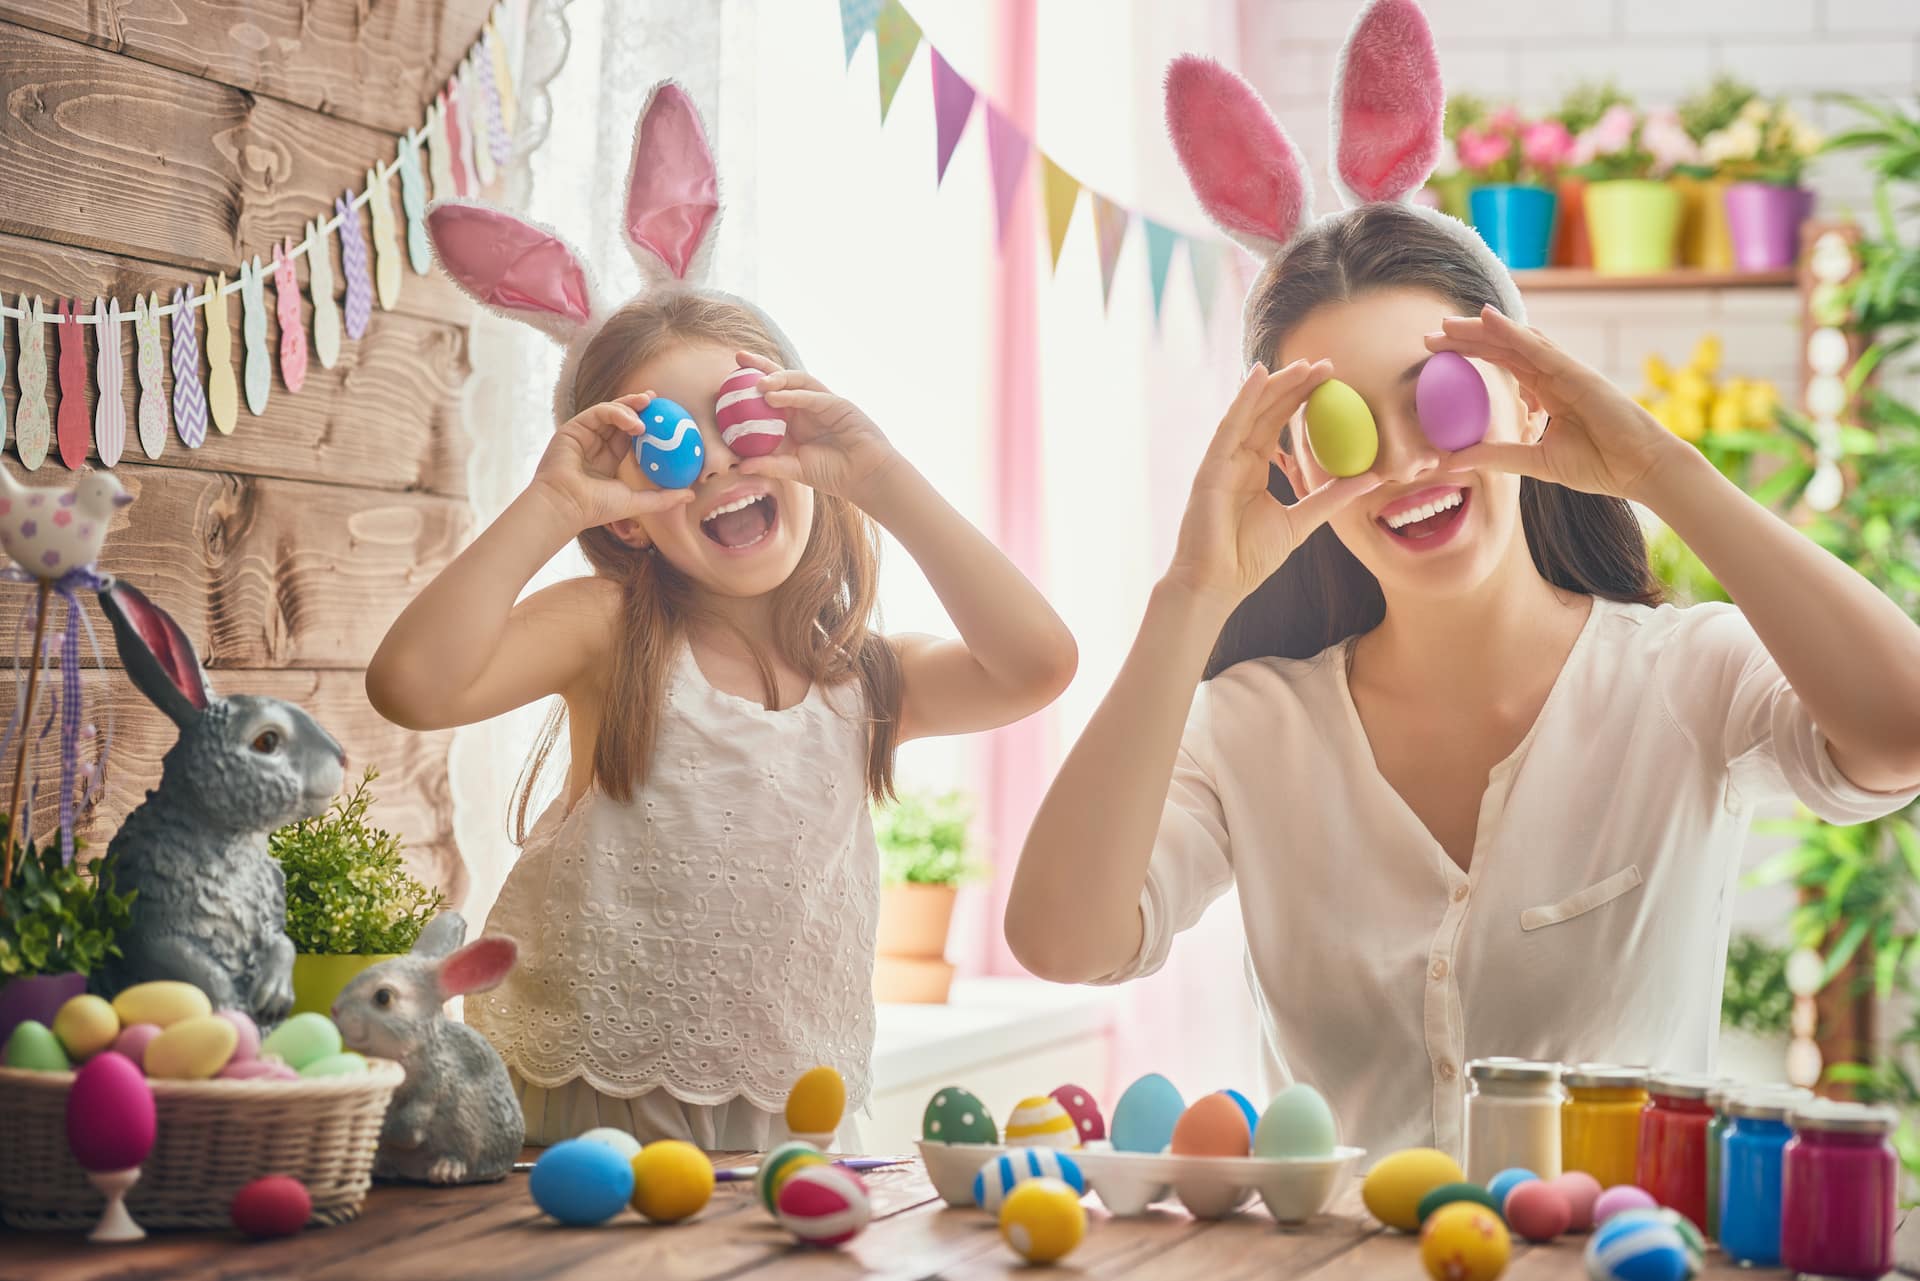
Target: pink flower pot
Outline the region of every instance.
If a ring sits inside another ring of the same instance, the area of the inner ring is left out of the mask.
[[[1775,271],[1793,266],[1798,258],[1800,225],[1812,211],[1812,192],[1806,189],[1759,182],[1742,182],[1729,185],[1725,194],[1725,206],[1736,266],[1742,271]]]

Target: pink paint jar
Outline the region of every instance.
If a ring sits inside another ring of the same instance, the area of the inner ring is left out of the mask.
[[[1792,1272],[1830,1277],[1875,1279],[1893,1271],[1899,1163],[1888,1138],[1899,1121],[1893,1109],[1817,1099],[1796,1108],[1790,1120],[1794,1134],[1783,1155],[1781,1265]]]

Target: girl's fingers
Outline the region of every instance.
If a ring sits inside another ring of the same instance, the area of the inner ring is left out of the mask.
[[[777,451],[773,453],[745,459],[739,465],[739,470],[742,474],[805,483],[802,466],[796,454],[788,452]]]
[[[623,517],[630,518],[667,511],[690,504],[695,495],[691,489],[649,489],[637,490],[621,484]]]
[[[1551,479],[1548,473],[1544,448],[1539,443],[1483,442],[1452,453],[1440,469],[1442,473],[1460,472],[1482,468],[1545,480]]]
[[[785,391],[807,391],[830,394],[824,385],[803,370],[779,369],[760,381],[758,388],[764,394]]]
[[[735,352],[735,357],[738,364],[745,367],[755,368],[767,373],[774,373],[779,371],[780,367],[777,363],[758,353],[744,350],[740,350]]]
[[[1309,493],[1287,509],[1297,544],[1355,501],[1380,487],[1383,481],[1372,473],[1334,479]]]
[[[1222,462],[1244,443],[1251,425],[1253,409],[1269,381],[1269,374],[1263,362],[1255,362],[1223,416],[1208,446],[1203,460],[1208,463]]]
[[[769,405],[803,410],[818,415],[844,403],[840,397],[824,390],[794,388],[767,392],[764,397]]]
[[[640,414],[640,408],[626,403],[629,397],[617,401],[600,403],[589,407],[570,421],[581,426],[593,435],[603,437],[613,432],[633,437],[643,434],[645,429]]]

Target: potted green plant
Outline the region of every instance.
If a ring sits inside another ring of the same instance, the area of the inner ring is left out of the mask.
[[[1702,145],[1702,158],[1713,164],[1730,181],[1723,194],[1735,264],[1743,271],[1777,270],[1791,266],[1798,256],[1801,223],[1812,213],[1812,192],[1802,184],[1806,163],[1822,148],[1823,136],[1785,104],[1755,98],[1744,104],[1731,122],[1707,136]]]
[[[1573,139],[1558,119],[1527,121],[1509,104],[1490,112],[1480,124],[1461,129],[1454,144],[1460,166],[1476,182],[1469,197],[1473,224],[1499,259],[1512,270],[1535,269],[1548,265],[1558,196],[1554,187],[1559,167],[1567,160]]]
[[[1641,113],[1624,102],[1609,107],[1594,124],[1575,139],[1570,164],[1588,182],[1583,196],[1596,271],[1608,274],[1659,274],[1674,267],[1682,207],[1680,193],[1664,179],[1676,165],[1696,160],[1698,151],[1672,111]]]
[[[958,888],[980,877],[983,869],[970,853],[972,807],[962,792],[940,794],[906,793],[874,812],[875,835],[881,856],[883,886],[878,927],[875,996],[882,1002],[943,1003],[948,997],[954,967],[945,960],[945,949]]]
[[[368,822],[376,771],[370,767],[348,795],[337,800],[325,815],[286,826],[271,835],[268,846],[286,876],[286,931],[296,950],[293,977],[296,1012],[327,1012],[343,987],[367,966],[409,951],[424,926],[445,903],[444,895],[415,879],[405,868],[400,838]]]
[[[1775,1080],[1783,1074],[1794,998],[1785,978],[1789,950],[1753,933],[1740,933],[1730,940],[1724,977],[1719,1054],[1720,1075],[1736,1079]]]
[[[130,919],[134,893],[115,893],[110,865],[84,865],[77,854],[85,845],[76,839],[76,858],[71,866],[62,860],[58,838],[50,838],[41,848],[20,850],[7,886],[0,887],[0,1044],[4,1044],[17,1023],[29,1019],[50,1025],[57,1010],[67,1000],[85,991],[89,974],[108,957],[119,955],[115,937]],[[0,812],[0,839],[5,835],[7,817]]]
[[[1551,262],[1556,266],[1587,268],[1592,266],[1591,246],[1587,228],[1584,206],[1585,178],[1569,167],[1559,169],[1556,184],[1558,210]],[[1581,83],[1570,89],[1549,117],[1560,124],[1571,138],[1577,138],[1595,125],[1608,109],[1628,101],[1612,82]]]
[[[1707,157],[1707,140],[1732,125],[1758,94],[1753,87],[1731,76],[1720,75],[1703,90],[1678,102],[1676,112],[1681,126],[1702,152],[1700,159],[1676,166],[1671,180],[1682,195],[1683,207],[1680,256],[1684,265],[1704,270],[1731,271],[1735,264],[1724,199],[1729,180],[1717,163]]]

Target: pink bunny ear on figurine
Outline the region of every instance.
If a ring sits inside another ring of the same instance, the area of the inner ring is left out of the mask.
[[[572,345],[593,327],[601,312],[594,283],[578,252],[554,231],[485,205],[458,199],[434,201],[427,210],[426,225],[436,259],[455,283],[478,303],[503,316],[534,325],[563,345]]]
[[[677,83],[665,79],[653,87],[638,119],[630,164],[623,227],[633,257],[650,283],[699,282],[705,276],[720,212],[717,173],[704,126],[690,97]]]
[[[1222,230],[1263,260],[1274,255],[1312,218],[1312,186],[1300,152],[1281,129],[1252,85],[1211,58],[1183,54],[1171,63],[1165,81],[1165,118],[1178,158],[1203,209]]]
[[[1426,17],[1415,0],[1370,0],[1355,21],[1336,63],[1331,103],[1331,132],[1334,184],[1344,206],[1379,201],[1404,202],[1423,186],[1441,158],[1443,138],[1444,93],[1437,50]]]
[[[501,935],[485,935],[440,959],[437,969],[442,993],[448,998],[492,989],[502,982],[517,961],[518,951],[514,939]]]

